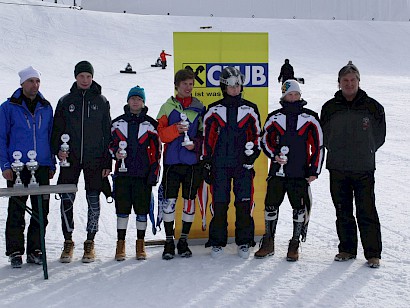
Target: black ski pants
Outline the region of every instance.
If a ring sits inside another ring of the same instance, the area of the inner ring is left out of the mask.
[[[8,256],[15,252],[19,252],[24,255],[25,249],[24,241],[25,219],[25,208],[21,205],[26,205],[29,196],[20,196],[18,197],[10,197],[8,205],[8,214],[6,224],[5,236],[6,238],[6,255]],[[31,216],[27,234],[27,255],[38,249],[41,249],[40,230],[39,222],[37,221]],[[49,166],[40,166],[36,171],[35,176],[39,185],[49,185]],[[49,212],[49,199],[50,195],[42,195],[42,204],[43,210],[44,228],[46,228],[48,221],[47,217]],[[37,195],[30,195],[32,212],[37,218],[39,212]],[[21,179],[24,185],[26,185],[30,182],[31,176],[31,172],[25,168],[24,168],[20,174]],[[7,187],[13,187],[17,175],[14,172],[14,181],[7,181]]]
[[[356,255],[358,242],[357,231],[358,226],[366,260],[373,257],[381,258],[382,244],[379,218],[376,208],[375,203],[374,184],[375,186],[374,171],[355,172],[347,171],[330,170],[330,190],[332,198],[336,211],[336,227],[339,240],[339,252],[347,252]],[[354,198],[356,209],[356,219],[354,213],[353,200]]]
[[[253,179],[255,174],[253,169],[249,170],[240,165],[236,167],[216,168],[213,171],[214,182],[211,186],[213,209],[213,217],[210,223],[209,232],[209,239],[205,247],[216,246],[220,246],[225,247],[228,239],[228,207],[230,202],[231,186],[233,181],[233,190],[235,197],[234,205],[236,210],[235,231],[235,243],[238,245],[248,244],[255,247],[254,236],[254,221],[251,213],[253,205],[253,190],[254,192]]]

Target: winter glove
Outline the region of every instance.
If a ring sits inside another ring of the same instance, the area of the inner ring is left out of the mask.
[[[254,165],[254,163],[259,154],[260,151],[254,151],[250,156],[246,156],[246,154],[243,161],[243,167],[249,170],[250,169],[252,169]]]
[[[202,162],[202,172],[204,181],[208,184],[210,184],[213,182],[212,175],[212,163],[209,161],[207,160]]]
[[[107,203],[112,203],[113,201],[113,195],[110,182],[109,181],[108,177],[104,177],[102,180],[102,191],[105,196],[107,200]]]
[[[247,164],[243,164],[243,166],[244,168],[249,170],[253,168],[254,167],[253,163],[252,165]]]
[[[158,175],[155,173],[156,169],[156,168],[151,167],[150,170],[147,180],[147,185],[154,186],[158,183]]]

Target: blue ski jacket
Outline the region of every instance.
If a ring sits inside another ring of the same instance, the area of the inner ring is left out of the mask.
[[[53,110],[51,105],[43,96],[40,91],[36,97],[37,103],[34,114],[30,112],[25,101],[25,98],[22,93],[22,87],[15,91],[11,97],[0,106],[0,155],[1,171],[11,169],[11,165],[14,161],[13,156],[13,151],[18,151],[22,152],[22,162],[26,164],[29,160],[26,153],[31,150],[35,150],[37,154],[37,160],[40,166],[49,166],[51,170],[55,170],[55,159],[51,151],[50,141],[53,124]]]

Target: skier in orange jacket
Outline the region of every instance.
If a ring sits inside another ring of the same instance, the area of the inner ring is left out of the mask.
[[[162,50],[161,54],[160,52],[160,57],[162,65],[162,69],[165,69],[167,65],[166,55],[167,56],[173,56],[170,54],[168,54],[164,51],[166,50]]]

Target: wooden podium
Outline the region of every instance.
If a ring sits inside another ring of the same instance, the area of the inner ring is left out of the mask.
[[[27,195],[38,195],[38,202],[39,212],[38,216],[33,214],[32,208],[22,203],[17,200],[21,206],[25,208],[25,209],[33,218],[39,222],[40,230],[41,247],[43,264],[44,279],[48,279],[48,274],[46,253],[45,242],[44,221],[43,214],[42,195],[52,194],[67,193],[72,193],[77,192],[77,186],[74,184],[61,184],[57,185],[45,185],[34,187],[22,187],[0,188],[0,197],[26,196]]]

